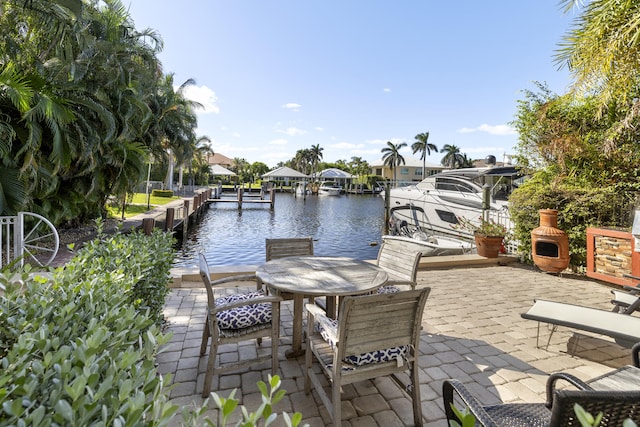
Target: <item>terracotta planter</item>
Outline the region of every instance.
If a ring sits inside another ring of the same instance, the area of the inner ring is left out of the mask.
[[[503,241],[503,236],[487,236],[479,234],[474,235],[478,255],[489,258],[497,258],[501,249]]]

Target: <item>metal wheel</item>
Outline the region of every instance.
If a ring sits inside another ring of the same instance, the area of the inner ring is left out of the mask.
[[[59,235],[54,225],[48,220],[39,214],[28,212],[21,212],[18,214],[19,222],[16,232],[22,235],[16,236],[20,242],[19,248],[22,264],[26,263],[35,264],[39,266],[47,266],[52,262],[58,253],[59,245]]]

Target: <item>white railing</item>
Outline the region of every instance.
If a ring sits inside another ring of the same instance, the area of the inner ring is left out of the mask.
[[[21,267],[25,262],[41,266],[49,265],[57,254],[59,247],[59,235],[54,225],[41,215],[29,212],[20,212],[15,216],[0,216],[0,268],[17,261]]]

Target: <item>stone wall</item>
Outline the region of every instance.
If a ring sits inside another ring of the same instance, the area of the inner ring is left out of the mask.
[[[635,243],[634,237],[630,232],[618,229],[594,228],[589,227],[586,231],[587,242],[587,264],[586,273],[589,277],[619,285],[635,285],[634,280],[624,275],[640,276],[640,252],[636,252],[634,247]]]
[[[595,253],[594,255],[595,269],[598,273],[622,278],[624,274],[632,274],[632,243],[631,239],[618,238],[607,236],[595,236]]]

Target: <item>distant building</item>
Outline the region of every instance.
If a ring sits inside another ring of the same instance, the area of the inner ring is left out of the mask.
[[[223,167],[228,169],[229,168],[233,165],[233,159],[231,159],[221,154],[217,153],[213,154],[215,155],[208,155],[207,158],[208,164],[211,166],[215,165],[219,165]]]
[[[321,171],[318,175],[320,180],[327,181],[331,181],[336,182],[345,188],[352,182],[354,175],[340,169],[334,168],[329,168]]]
[[[418,182],[425,178],[422,175],[422,170],[423,164],[422,160],[407,156],[403,156],[405,160],[405,164],[402,164],[396,167],[396,178],[398,181],[411,182]],[[392,169],[388,166],[384,165],[384,161],[381,159],[370,163],[370,173],[388,179],[393,180],[394,175]],[[432,175],[446,169],[444,166],[438,165],[429,162],[425,162],[425,170],[426,176]]]

